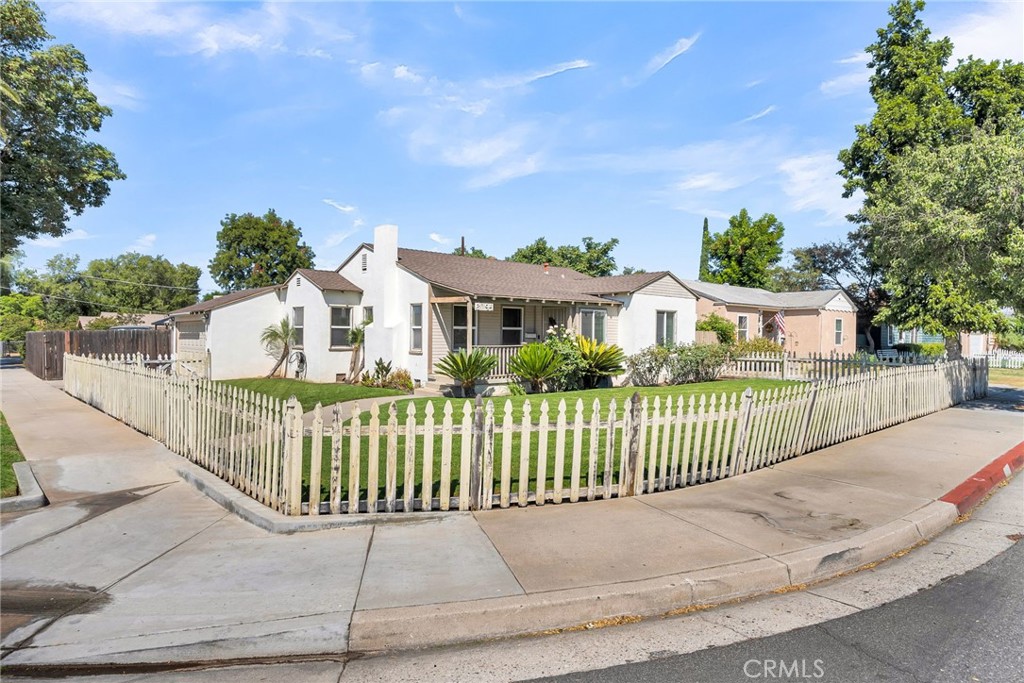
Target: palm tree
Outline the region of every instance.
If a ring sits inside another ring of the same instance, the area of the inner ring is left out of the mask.
[[[280,355],[272,370],[265,376],[268,378],[273,377],[289,355],[291,345],[296,342],[296,330],[286,317],[280,321],[263,329],[260,340],[269,353]]]
[[[366,322],[349,330],[348,342],[352,349],[350,362],[349,377],[349,382],[353,384],[357,383],[363,368],[362,353],[362,347],[365,341]]]

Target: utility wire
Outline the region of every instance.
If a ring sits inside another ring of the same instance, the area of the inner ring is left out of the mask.
[[[83,274],[79,274],[80,277],[104,281],[121,283],[149,287],[180,290],[195,292],[199,291],[199,286],[191,287],[185,287],[165,285],[145,283],[95,276]]]
[[[47,298],[51,298],[79,303],[84,303],[94,305],[103,308],[115,308],[109,302],[103,303],[89,300],[85,300],[60,296],[46,293],[36,292],[20,292],[30,296],[35,295]],[[109,312],[135,314],[150,314],[155,311],[142,310],[123,309]]]

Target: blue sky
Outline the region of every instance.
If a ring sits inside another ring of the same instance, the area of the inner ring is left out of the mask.
[[[72,219],[70,235],[27,243],[25,266],[40,267],[54,253],[79,253],[84,261],[136,250],[204,267],[203,289],[214,288],[206,270],[224,214],[275,210],[301,227],[322,268],[334,268],[381,223],[397,224],[402,246],[450,251],[462,237],[499,258],[542,236],[555,244],[618,237],[617,264],[696,277],[703,216],[719,231],[744,206],[754,215],[772,211],[786,226],[785,248],[838,238],[850,229],[844,217],[857,203],[842,198],[836,153],[853,140],[853,127],[872,115],[863,50],[887,21],[887,3],[336,3],[74,3],[42,3],[52,35],[83,50],[92,69],[91,84],[100,99],[115,110],[97,138],[114,152],[129,179],[114,183],[106,203]],[[935,34],[952,36],[959,56],[1024,59],[1024,3],[931,3],[922,15]]]

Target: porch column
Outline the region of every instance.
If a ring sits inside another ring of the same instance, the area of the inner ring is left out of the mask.
[[[473,349],[474,310],[474,302],[471,296],[466,296],[467,308],[467,339],[466,346],[467,354],[472,353]]]

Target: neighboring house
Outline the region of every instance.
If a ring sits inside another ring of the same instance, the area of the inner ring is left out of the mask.
[[[762,289],[686,280],[684,284],[698,296],[697,311],[700,319],[714,312],[737,325],[737,335],[740,340],[764,337],[781,344],[787,350],[801,355],[841,353],[847,354],[856,352],[856,305],[842,290],[825,290],[775,293]],[[779,325],[780,318],[783,322],[784,332]]]
[[[564,326],[591,339],[620,345],[628,355],[659,342],[691,343],[695,337],[696,297],[669,271],[597,278],[568,269],[399,248],[396,226],[377,226],[373,244],[361,244],[336,271],[297,270],[283,285],[229,294],[174,312],[177,352],[210,357],[210,375],[215,379],[264,375],[274,363],[258,342],[261,330],[287,316],[303,333],[299,349],[306,354],[307,380],[333,382],[348,373],[351,349],[344,343],[351,327],[366,323],[364,354],[367,370],[378,357],[406,370],[421,384],[434,379],[434,365],[452,350],[482,348],[500,359],[491,379],[508,378],[507,362],[521,345],[545,339],[550,327]]]
[[[939,334],[926,333],[921,328],[902,329],[890,324],[886,324],[881,327],[882,349],[890,349],[903,344],[944,343],[944,337]],[[997,347],[995,333],[971,333],[965,332],[960,335],[961,348],[963,356],[981,356],[989,354]]]
[[[123,324],[130,325],[164,327],[168,327],[170,323],[167,314],[152,313],[150,314],[122,314],[115,312],[101,312],[100,316],[79,316],[77,322],[77,329],[88,329],[88,325],[99,318],[108,318],[116,320],[120,318],[130,318],[132,322]]]

